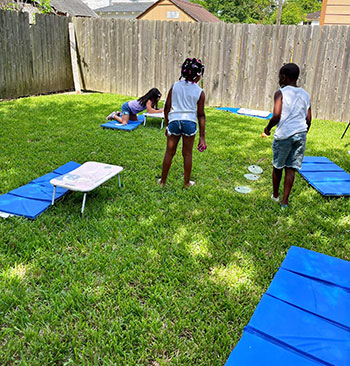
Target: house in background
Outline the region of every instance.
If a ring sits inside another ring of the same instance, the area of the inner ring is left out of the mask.
[[[350,25],[350,0],[323,0],[320,21],[320,25]]]
[[[314,26],[316,25],[320,25],[320,21],[321,11],[315,11],[317,12],[313,12],[306,15],[306,21],[305,21],[301,24]]]
[[[147,9],[154,4],[154,1],[135,1],[113,1],[111,5],[104,7],[96,9],[95,8],[95,12],[102,18],[113,18],[134,19],[141,14]]]
[[[50,0],[50,4],[55,14],[60,15],[66,16],[87,17],[98,17],[96,13],[84,3],[80,0]],[[33,23],[35,18],[35,14],[38,13],[38,1],[34,0],[28,0],[24,1],[16,0],[0,0],[0,7],[4,7],[8,6],[13,7],[21,11],[28,12],[29,14],[30,22]]]
[[[159,0],[137,17],[137,19],[142,20],[155,20],[174,21],[197,22],[211,22],[220,23],[221,20],[201,6],[201,5],[187,1],[181,0]]]
[[[50,0],[50,4],[51,6],[54,10],[56,14],[61,15],[67,16],[84,17],[98,17],[96,13],[87,5],[81,0]]]

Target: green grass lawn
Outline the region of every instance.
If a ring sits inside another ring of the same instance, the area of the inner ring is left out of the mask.
[[[291,245],[299,246],[345,259],[350,260],[350,215],[348,198],[326,199],[315,191],[297,174],[288,210],[281,210],[277,204],[271,201],[272,139],[259,137],[267,121],[207,109],[207,152],[194,151],[192,179],[198,183],[192,188],[184,191],[181,149],[175,157],[166,187],[162,189],[155,182],[160,175],[165,146],[164,130],[159,129],[160,121],[151,121],[130,133],[103,129],[99,126],[108,114],[129,98],[115,95],[89,94],[85,95],[54,95],[19,99],[0,103],[0,195],[49,172],[71,160],[81,163],[95,161],[119,165],[125,168],[122,174],[123,187],[119,189],[117,178],[112,179],[88,195],[84,217],[80,214],[82,194],[76,192],[68,195],[33,221],[21,218],[0,219],[0,365],[180,365],[223,365],[235,345]],[[350,172],[350,132],[340,141],[346,123],[314,120],[308,137],[306,155],[326,156],[346,170]],[[243,176],[250,164],[259,164],[264,170],[261,180],[249,183]],[[243,196],[233,190],[236,185],[249,185],[254,191]]]

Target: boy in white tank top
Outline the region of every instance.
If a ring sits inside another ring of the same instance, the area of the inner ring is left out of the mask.
[[[161,186],[165,185],[172,160],[176,152],[178,143],[181,137],[183,142],[182,153],[184,161],[184,186],[189,187],[195,184],[190,178],[192,167],[192,156],[193,146],[197,129],[197,119],[198,119],[200,135],[198,146],[198,151],[203,151],[206,149],[205,136],[205,114],[204,110],[205,94],[197,84],[203,75],[204,67],[200,60],[193,58],[187,58],[183,64],[181,70],[181,76],[179,81],[174,83],[169,91],[164,109],[165,123],[166,128],[165,133],[167,140],[167,145],[162,167],[162,175],[158,182]],[[182,76],[185,80],[181,80]]]
[[[264,130],[265,135],[270,135],[270,130],[277,125],[272,146],[273,152],[273,173],[272,177],[273,185],[273,193],[271,197],[273,200],[279,202],[279,188],[282,176],[283,169],[285,170],[284,191],[281,203],[281,207],[288,207],[288,199],[294,182],[295,174],[295,169],[300,169],[304,156],[306,141],[306,136],[311,124],[311,113],[310,96],[306,91],[298,87],[296,83],[300,72],[299,67],[293,63],[285,64],[280,70],[279,75],[279,83],[281,87],[274,95],[274,105],[273,116]]]

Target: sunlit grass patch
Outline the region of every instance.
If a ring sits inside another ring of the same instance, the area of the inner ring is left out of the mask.
[[[183,163],[180,145],[164,189],[157,185],[165,149],[165,136],[158,123],[150,123],[131,132],[104,130],[100,126],[111,111],[119,108],[129,97],[95,93],[87,95],[55,95],[27,98],[1,103],[0,122],[4,133],[0,134],[0,195],[49,172],[71,160],[81,163],[95,161],[124,166],[121,189],[113,178],[88,195],[84,217],[80,213],[82,194],[77,192],[68,195],[33,221],[20,218],[0,220],[0,365],[49,365],[223,365],[239,339],[257,304],[269,285],[291,245],[295,245],[350,260],[350,223],[348,198],[324,198],[312,188],[297,174],[291,197],[289,210],[281,211],[278,204],[271,200],[272,138],[260,138],[266,120],[238,116],[207,107],[207,150],[201,154],[194,148],[192,177],[197,184],[189,190],[183,190]],[[349,155],[350,145],[348,135],[339,140],[347,124],[328,121],[314,121],[307,142],[306,155],[326,156],[346,170],[350,171]],[[259,181],[247,181],[244,176],[251,164],[259,165],[264,169]],[[233,190],[238,185],[246,185],[253,189],[250,194],[242,195]]]

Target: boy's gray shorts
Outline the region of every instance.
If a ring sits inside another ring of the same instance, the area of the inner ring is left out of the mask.
[[[273,166],[277,169],[282,169],[285,167],[299,169],[301,168],[305,150],[307,132],[301,132],[282,140],[273,140],[272,148],[273,152]]]

